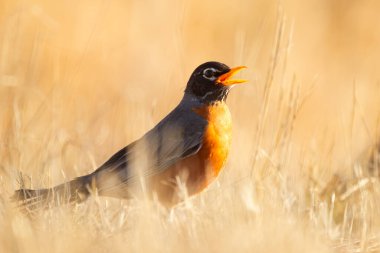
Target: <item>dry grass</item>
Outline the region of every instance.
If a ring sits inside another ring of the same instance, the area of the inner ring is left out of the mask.
[[[380,31],[377,1],[285,1],[279,6],[278,1],[150,1],[105,1],[81,0],[74,3],[69,1],[4,1],[0,6],[0,252],[248,252],[380,252],[380,209],[379,154],[376,145],[380,139],[380,71]],[[119,148],[139,137],[149,129],[179,101],[189,74],[198,64],[209,60],[219,60],[231,66],[243,64],[250,67],[243,76],[251,80],[249,84],[234,89],[228,100],[234,119],[233,149],[228,164],[220,178],[205,192],[170,211],[163,210],[155,203],[95,198],[74,207],[67,206],[44,211],[31,218],[18,213],[8,197],[22,184],[36,188],[50,186],[92,171]]]

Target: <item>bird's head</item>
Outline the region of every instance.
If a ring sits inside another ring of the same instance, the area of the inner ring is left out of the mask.
[[[185,89],[185,93],[190,93],[195,96],[202,101],[210,103],[220,101],[224,101],[227,97],[229,90],[236,84],[246,82],[246,80],[240,79],[231,79],[235,74],[241,70],[246,68],[245,66],[241,66],[233,68],[230,68],[226,65],[222,63],[216,62],[206,62],[195,69],[190,78]]]

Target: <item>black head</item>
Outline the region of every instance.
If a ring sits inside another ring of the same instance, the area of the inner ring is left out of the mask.
[[[245,82],[245,80],[232,80],[230,79],[235,73],[244,68],[243,66],[230,69],[227,65],[217,62],[206,62],[195,69],[190,78],[185,89],[185,93],[190,93],[194,95],[202,101],[211,103],[218,101],[224,101],[227,97],[229,91],[234,84]]]

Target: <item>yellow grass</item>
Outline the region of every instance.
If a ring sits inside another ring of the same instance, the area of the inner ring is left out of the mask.
[[[286,1],[126,1],[81,0],[77,1],[26,1],[2,0],[0,7],[0,252],[371,252],[380,250],[380,191],[378,154],[374,150],[380,138],[380,28],[378,14],[380,3],[373,1],[290,0]],[[234,122],[232,151],[227,166],[218,180],[205,192],[168,211],[158,205],[141,200],[127,201],[95,197],[74,207],[66,206],[47,210],[29,217],[19,213],[9,198],[20,185],[34,188],[51,186],[92,171],[121,147],[138,138],[153,126],[178,103],[190,74],[197,65],[210,60],[221,61],[231,66],[244,65],[250,67],[243,74],[250,82],[233,90],[228,99]]]

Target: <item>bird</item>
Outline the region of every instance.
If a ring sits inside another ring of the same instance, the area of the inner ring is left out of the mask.
[[[51,188],[34,189],[27,189],[23,188],[16,190],[12,198],[21,206],[33,210],[36,206],[65,204],[70,203],[80,203],[86,200],[91,194],[95,193],[99,196],[127,199],[145,197],[154,200],[169,208],[181,203],[188,197],[198,194],[204,190],[217,178],[225,164],[231,147],[232,121],[230,112],[226,102],[227,97],[232,87],[247,81],[243,79],[233,79],[232,77],[246,67],[242,66],[231,68],[221,62],[211,61],[202,64],[195,69],[188,80],[183,97],[175,108],[154,127],[141,137],[117,152],[93,172]]]

